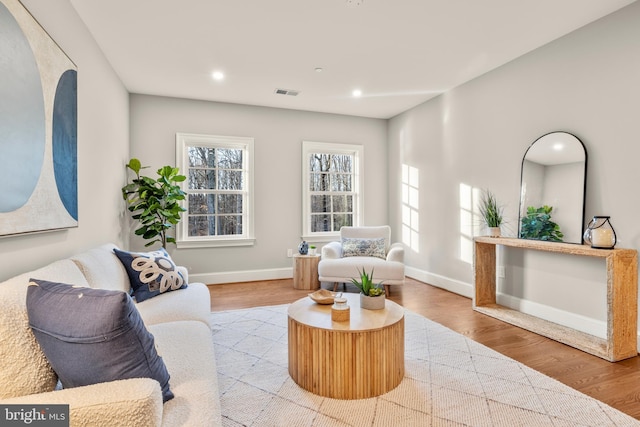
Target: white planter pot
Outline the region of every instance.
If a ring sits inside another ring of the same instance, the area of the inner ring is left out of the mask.
[[[377,310],[385,308],[385,295],[383,294],[379,296],[374,297],[366,296],[362,293],[360,293],[360,304],[361,308],[371,310]]]
[[[489,235],[489,237],[501,237],[501,228],[499,227],[488,227]]]

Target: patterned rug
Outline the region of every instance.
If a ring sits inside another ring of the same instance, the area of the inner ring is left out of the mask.
[[[300,388],[288,375],[287,334],[287,305],[211,313],[211,317],[216,353],[223,420],[224,426],[433,426],[535,426],[640,426],[640,422],[606,405],[411,311],[405,310],[405,378],[397,388],[376,398],[356,400],[338,400],[315,395]]]

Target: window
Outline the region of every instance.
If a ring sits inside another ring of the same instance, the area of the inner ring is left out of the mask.
[[[303,141],[303,236],[305,240],[317,241],[330,240],[338,236],[341,226],[358,226],[361,222],[362,190],[361,186],[360,167],[363,155],[363,145],[334,144]]]
[[[186,210],[177,228],[177,247],[237,246],[254,244],[252,202],[253,138],[218,136],[176,133],[176,163],[187,178],[182,184],[182,189],[188,194],[183,206]]]
[[[419,197],[420,193],[419,182],[419,169],[402,163],[401,171],[402,223],[402,240],[405,245],[417,253],[419,253],[419,228],[420,220]]]

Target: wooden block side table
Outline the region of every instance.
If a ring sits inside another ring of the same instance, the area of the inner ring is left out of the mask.
[[[304,255],[296,254],[293,258],[293,285],[294,289],[316,290],[320,287],[318,272],[318,264],[320,259],[320,255]]]

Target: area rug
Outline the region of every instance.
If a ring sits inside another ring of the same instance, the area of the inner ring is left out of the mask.
[[[215,347],[223,422],[224,426],[419,426],[423,427],[450,426],[533,426],[640,426],[639,421],[609,406],[415,313],[405,309],[405,377],[397,388],[376,398],[353,400],[340,400],[322,397],[303,390],[289,377],[287,347],[287,305],[281,305],[212,313],[211,318]]]

